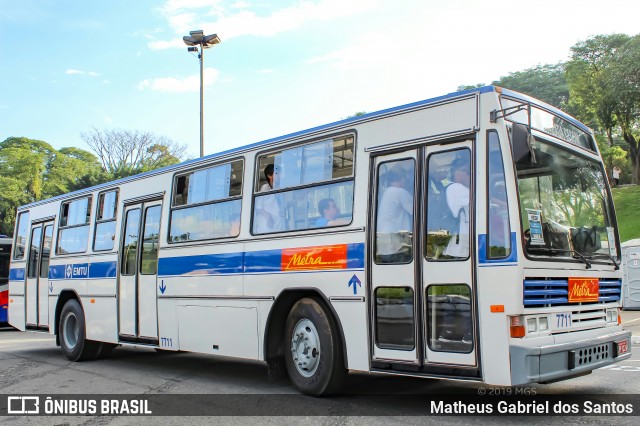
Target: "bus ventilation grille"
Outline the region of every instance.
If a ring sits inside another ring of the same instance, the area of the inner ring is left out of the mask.
[[[528,308],[532,307],[573,306],[585,305],[601,303],[607,303],[618,302],[621,297],[621,280],[604,279],[599,281],[599,295],[598,302],[582,303],[573,303],[569,304],[568,297],[568,278],[559,279],[554,278],[550,279],[524,279],[524,306]]]

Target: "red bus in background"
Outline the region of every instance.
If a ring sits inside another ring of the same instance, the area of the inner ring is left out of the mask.
[[[12,244],[12,240],[1,234],[0,239],[0,325],[7,325],[8,321],[8,283],[9,273],[10,257]]]

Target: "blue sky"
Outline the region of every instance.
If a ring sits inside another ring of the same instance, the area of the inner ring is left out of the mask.
[[[369,112],[448,93],[463,84],[488,83],[506,74],[533,66],[567,60],[570,46],[593,35],[620,32],[632,35],[639,33],[640,2],[625,0],[538,0],[534,1],[414,0],[173,0],[158,1],[100,0],[0,0],[0,141],[14,135],[47,141],[56,148],[72,146],[88,149],[79,135],[93,128],[151,131],[187,145],[190,157],[199,156],[199,65],[196,56],[187,52],[181,37],[200,28],[207,34],[217,33],[223,42],[205,51],[205,155],[341,119],[361,110]]]

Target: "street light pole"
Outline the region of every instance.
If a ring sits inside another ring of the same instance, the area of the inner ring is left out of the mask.
[[[188,47],[188,52],[198,52],[198,56],[200,63],[200,157],[204,157],[204,84],[203,79],[204,65],[204,50],[211,47],[216,44],[220,43],[220,39],[216,34],[205,36],[202,30],[190,31],[190,36],[184,36],[183,41]],[[200,49],[196,47],[200,45]]]
[[[201,48],[199,55],[198,55],[200,63],[200,157],[202,158],[204,155],[204,92],[203,88],[204,88],[203,80],[204,48]]]

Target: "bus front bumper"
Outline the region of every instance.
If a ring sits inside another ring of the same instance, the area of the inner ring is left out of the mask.
[[[510,345],[511,373],[511,385],[519,385],[533,383],[542,383],[562,380],[588,373],[595,369],[609,365],[631,357],[631,332],[617,327],[614,332],[609,329],[605,329],[575,332],[569,334],[577,337],[576,341],[560,343],[549,343],[547,340],[544,344],[536,345],[536,339],[513,339]],[[625,345],[626,341],[626,353],[617,353],[624,350]]]

